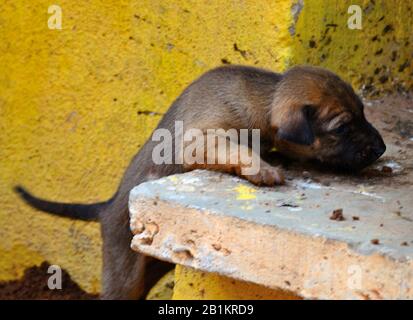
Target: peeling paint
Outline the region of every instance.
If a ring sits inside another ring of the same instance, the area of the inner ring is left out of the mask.
[[[348,1],[336,1],[315,0],[306,1],[304,7],[300,12],[298,21],[293,24],[294,28],[292,55],[293,62],[299,64],[310,64],[325,67],[337,73],[347,81],[351,82],[355,89],[364,95],[369,97],[383,95],[384,93],[407,92],[413,88],[411,57],[413,38],[411,27],[413,23],[413,6],[411,1],[398,0],[390,1],[385,0],[365,1],[359,4],[364,8],[361,30],[352,30],[348,28],[347,21],[349,17],[347,10],[350,5]]]
[[[304,6],[304,0],[298,0],[292,4],[291,9],[291,14],[293,18],[293,22],[291,24],[288,29],[291,36],[294,36],[296,32],[295,27],[296,24],[298,20],[300,14]]]

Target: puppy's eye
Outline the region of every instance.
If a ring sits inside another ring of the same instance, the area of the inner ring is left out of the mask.
[[[343,124],[338,127],[330,131],[332,133],[338,135],[342,135],[347,133],[349,129],[348,125],[344,124]]]

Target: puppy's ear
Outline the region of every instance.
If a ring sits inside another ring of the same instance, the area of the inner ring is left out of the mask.
[[[312,106],[305,106],[290,113],[286,119],[280,125],[277,132],[277,138],[301,145],[311,145],[314,141],[315,138],[311,122],[312,117],[314,113],[314,110]]]

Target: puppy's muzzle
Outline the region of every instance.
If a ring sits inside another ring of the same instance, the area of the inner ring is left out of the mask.
[[[371,134],[372,138],[371,145],[367,145],[368,153],[369,153],[371,162],[373,162],[377,160],[381,155],[383,155],[386,150],[386,146],[379,132],[369,123],[368,124],[368,132]]]
[[[363,141],[360,147],[359,152],[357,152],[355,157],[354,162],[353,168],[358,170],[362,169],[366,167],[374,162],[382,156],[386,150],[386,146],[381,136],[377,130],[369,123],[366,124],[366,129],[361,132],[362,137],[361,141]]]
[[[384,141],[379,133],[370,123],[366,122],[366,123],[359,125],[359,129],[342,138],[336,152],[327,158],[321,159],[324,163],[328,164],[332,167],[339,171],[352,172],[361,170],[374,162],[385,152],[386,148]]]

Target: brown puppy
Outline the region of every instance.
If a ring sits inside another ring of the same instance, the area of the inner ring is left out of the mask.
[[[208,129],[260,129],[262,145],[267,149],[275,146],[283,154],[305,160],[314,159],[331,166],[349,170],[360,169],[375,161],[386,149],[380,134],[367,122],[364,116],[362,103],[350,86],[333,73],[323,69],[309,66],[295,67],[283,74],[279,74],[256,68],[240,66],[219,67],[208,72],[188,86],[172,105],[159,124],[157,129],[167,129],[174,135],[175,121],[183,121],[184,131],[196,127],[204,132]],[[145,181],[198,168],[202,168],[238,174],[255,184],[270,185],[283,183],[283,177],[279,169],[271,166],[255,154],[261,163],[258,173],[251,175],[242,175],[243,165],[239,163],[203,164],[198,163],[168,164],[156,165],[153,161],[152,154],[157,142],[150,138],[133,159],[126,171],[116,194],[109,201],[91,205],[55,203],[36,198],[19,186],[15,189],[30,205],[41,210],[62,216],[87,220],[100,219],[103,239],[103,288],[102,297],[108,299],[134,299],[142,297],[159,274],[148,267],[148,263],[153,263],[154,267],[162,267],[161,263],[132,251],[130,245],[132,235],[129,228],[128,195],[133,187]],[[215,145],[205,145],[206,155]],[[174,154],[186,144],[173,149]],[[239,147],[248,150],[249,146],[243,145]]]

